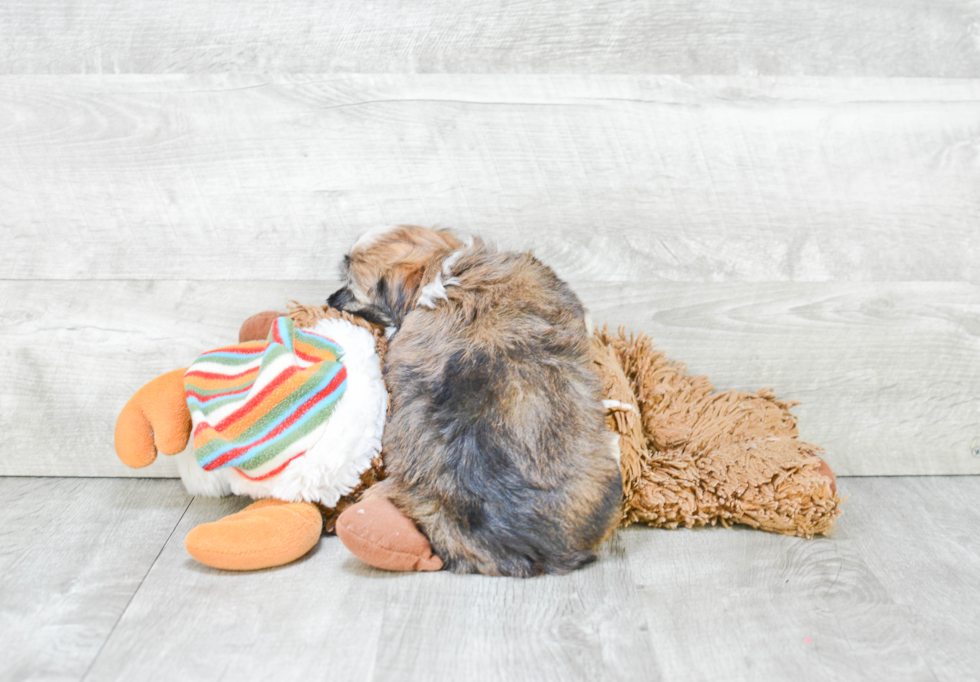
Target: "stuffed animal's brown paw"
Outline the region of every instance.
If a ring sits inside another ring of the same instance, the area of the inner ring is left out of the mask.
[[[241,325],[239,335],[239,343],[243,343],[251,341],[263,341],[267,339],[272,324],[276,318],[287,315],[285,313],[270,311],[263,311],[250,317]]]
[[[336,524],[336,533],[347,548],[356,556],[369,565],[391,571],[438,571],[444,566],[442,560],[432,552],[430,543],[413,522],[386,498],[378,497],[363,500],[346,509],[338,518]]]
[[[837,491],[836,480],[836,476],[826,461],[820,458],[821,463],[817,470],[817,472],[830,479],[830,486],[832,493],[836,495]]]

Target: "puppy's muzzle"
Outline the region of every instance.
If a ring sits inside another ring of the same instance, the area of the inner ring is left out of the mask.
[[[329,296],[327,302],[330,307],[356,315],[371,323],[386,327],[390,326],[392,322],[389,316],[377,306],[365,305],[358,301],[349,287],[343,287]]]
[[[349,287],[343,287],[329,296],[327,302],[330,307],[340,310],[354,313],[359,306],[357,301]]]

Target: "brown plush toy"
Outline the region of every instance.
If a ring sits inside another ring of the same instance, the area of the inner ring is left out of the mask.
[[[670,362],[645,336],[611,335],[605,328],[594,335],[595,364],[605,380],[608,428],[619,434],[624,491],[622,525],[641,523],[665,528],[741,524],[764,530],[805,537],[830,532],[840,511],[834,476],[814,446],[797,440],[796,418],[789,411],[794,403],[777,400],[768,389],[753,393],[730,391],[715,394],[708,378],[687,376],[684,365]],[[389,501],[371,496],[370,485],[384,477],[382,458],[375,458],[360,475],[360,483],[331,506],[265,498],[220,521],[193,528],[186,541],[190,554],[206,565],[233,570],[246,570],[281,565],[306,554],[322,533],[336,532],[348,549],[368,564],[390,570],[439,570],[443,565],[420,530]],[[185,449],[192,423],[184,400],[183,369],[156,378],[138,392],[123,411],[117,424],[116,443],[121,460],[133,467],[152,463],[157,449],[169,454]],[[342,316],[372,331],[381,360],[385,350],[383,334],[362,320],[325,308],[294,305],[288,315],[298,328],[311,327],[325,317]],[[263,312],[248,319],[241,327],[240,343],[265,339],[281,313]]]
[[[240,331],[239,345],[204,353],[189,370],[175,370],[150,381],[131,398],[116,421],[115,441],[118,457],[131,468],[149,466],[160,452],[177,456],[178,470],[190,493],[215,496],[239,493],[259,500],[224,519],[195,527],[184,541],[190,554],[203,564],[227,570],[252,570],[285,564],[307,554],[325,531],[332,532],[338,516],[381,476],[380,439],[388,402],[380,372],[386,346],[383,333],[365,321],[329,308],[294,306],[289,314],[262,313],[247,320]],[[193,454],[185,450],[192,433],[192,403],[197,413]],[[196,459],[203,451],[213,450],[214,461]]]
[[[597,364],[605,380],[609,428],[619,433],[625,500],[621,525],[640,523],[669,528],[722,524],[744,524],[758,529],[805,537],[828,533],[840,513],[834,473],[819,456],[821,448],[798,440],[797,421],[789,409],[797,403],[777,400],[768,388],[754,393],[731,391],[716,393],[707,377],[687,375],[685,366],[668,360],[645,336],[612,335],[604,328],[594,335]]]

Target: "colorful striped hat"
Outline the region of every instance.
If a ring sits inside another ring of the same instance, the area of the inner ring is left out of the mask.
[[[267,341],[243,343],[203,353],[186,372],[184,381],[187,403],[192,417],[195,458],[205,472],[229,466],[251,481],[264,481],[283,471],[293,460],[302,456],[320,439],[323,428],[347,388],[347,372],[342,362],[343,349],[333,341],[311,330],[297,330],[289,317],[279,317],[271,329]]]

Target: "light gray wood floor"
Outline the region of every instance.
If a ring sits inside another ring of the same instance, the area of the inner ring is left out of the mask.
[[[351,556],[335,537],[325,537],[310,555],[281,569],[241,574],[220,572],[198,565],[186,554],[182,541],[189,528],[242,507],[242,499],[191,499],[174,480],[17,478],[0,478],[0,575],[0,680],[182,680],[205,679],[266,680],[600,680],[969,680],[980,676],[980,508],[980,477],[841,478],[846,510],[832,536],[808,541],[744,529],[658,530],[639,527],[617,532],[597,563],[567,576],[521,580],[439,574],[391,574],[369,568]]]

